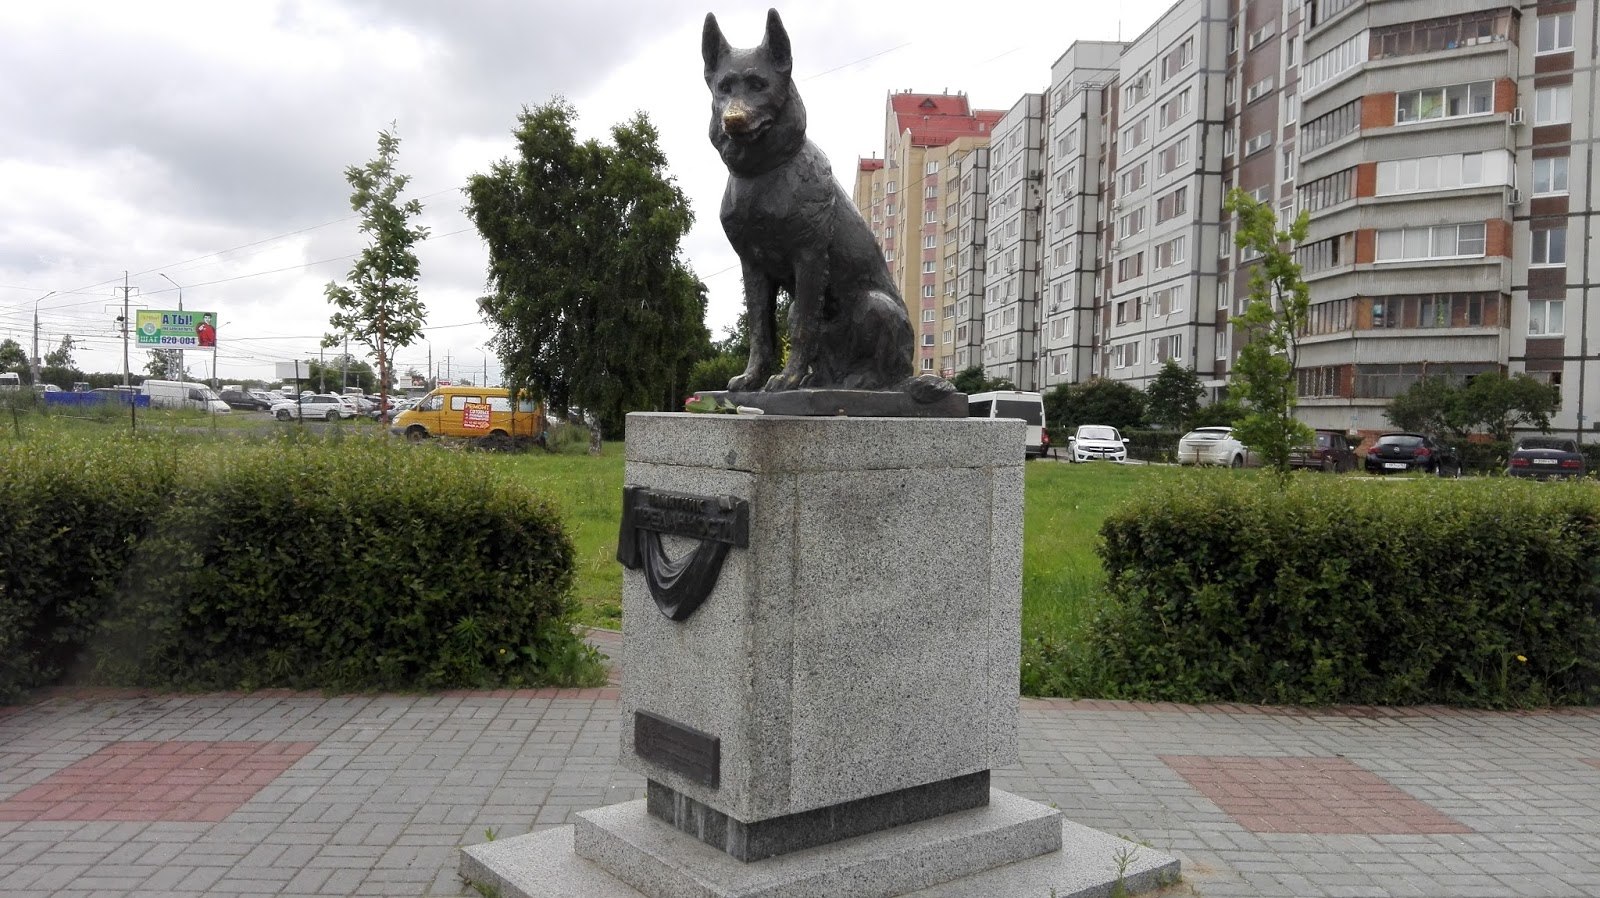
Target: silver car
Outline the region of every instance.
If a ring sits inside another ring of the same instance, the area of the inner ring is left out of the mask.
[[[1179,465],[1215,465],[1239,468],[1259,463],[1255,455],[1234,436],[1232,427],[1201,427],[1187,433],[1179,440],[1177,453]]]

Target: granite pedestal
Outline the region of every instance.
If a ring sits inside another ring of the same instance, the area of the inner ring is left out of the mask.
[[[648,538],[624,533],[621,557],[658,559],[624,575],[623,616],[628,662],[622,685],[620,762],[648,779],[648,799],[581,813],[567,866],[581,872],[587,863],[650,896],[900,895],[1060,851],[1064,827],[1057,811],[988,787],[990,769],[1016,761],[1022,536],[1023,424],[1019,421],[746,415],[630,414],[626,477],[632,521],[650,521]],[[564,894],[535,877],[525,889],[505,865],[506,841],[469,849],[462,870],[516,895]],[[717,548],[714,586],[699,604],[680,605],[682,586],[661,573],[718,540],[743,539],[747,520],[748,540]],[[512,843],[547,860],[566,851],[565,835],[535,834]],[[1154,858],[1152,870],[1175,870],[1175,860]]]

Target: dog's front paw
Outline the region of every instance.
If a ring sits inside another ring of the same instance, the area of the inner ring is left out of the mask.
[[[727,389],[730,392],[748,392],[757,388],[759,378],[749,373],[744,373],[733,378],[728,382]]]
[[[768,392],[777,392],[793,390],[802,388],[809,379],[809,375],[805,372],[797,371],[792,371],[786,370],[770,378],[767,382],[764,389]]]

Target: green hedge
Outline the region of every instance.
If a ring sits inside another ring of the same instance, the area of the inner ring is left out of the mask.
[[[0,457],[0,503],[17,517],[0,539],[0,621],[11,643],[0,642],[0,697],[69,677],[103,683],[201,689],[280,687],[346,689],[469,687],[593,682],[598,664],[566,624],[574,553],[556,515],[542,500],[496,476],[475,458],[375,440],[318,441],[289,438],[253,445],[183,442],[170,438],[112,437],[93,442],[14,445]]]
[[[1103,525],[1100,552],[1108,578],[1109,603],[1093,624],[1092,665],[1110,695],[1190,701],[1401,704],[1439,702],[1477,706],[1520,706],[1600,701],[1600,496],[1590,486],[1527,483],[1511,480],[1374,482],[1365,478],[1296,478],[1282,489],[1270,478],[1186,477],[1141,497],[1110,515]],[[1049,648],[1033,647],[1030,658],[1048,665]]]
[[[1176,446],[1181,433],[1176,431],[1156,430],[1123,430],[1122,434],[1128,441],[1129,459],[1156,462],[1174,462],[1176,458]],[[1075,434],[1076,429],[1052,425],[1047,428],[1051,445],[1062,458],[1067,457],[1068,438]]]

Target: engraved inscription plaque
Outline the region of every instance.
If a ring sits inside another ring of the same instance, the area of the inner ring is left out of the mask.
[[[643,569],[651,594],[662,614],[675,621],[684,621],[704,602],[714,587],[729,548],[749,546],[749,507],[747,501],[730,496],[707,497],[632,486],[625,488],[617,555],[619,562],[631,569]],[[677,559],[669,558],[661,544],[661,534],[697,539],[696,548]]]
[[[691,727],[646,711],[635,711],[634,749],[639,756],[706,786],[716,788],[720,781],[720,739]]]

